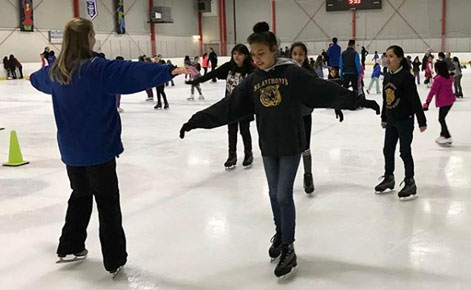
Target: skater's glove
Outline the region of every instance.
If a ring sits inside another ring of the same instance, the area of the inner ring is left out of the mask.
[[[339,122],[343,122],[344,118],[344,116],[341,110],[339,109],[335,109],[336,120],[337,119],[339,119]]]
[[[428,111],[429,108],[429,104],[428,103],[424,103],[423,105],[423,109],[424,111]]]
[[[184,140],[185,132],[188,132],[193,129],[191,125],[188,123],[184,123],[180,131],[180,138]]]
[[[362,93],[359,97],[359,101],[358,103],[360,107],[363,107],[375,110],[376,114],[376,115],[380,115],[380,107],[375,100],[367,100],[363,94]]]

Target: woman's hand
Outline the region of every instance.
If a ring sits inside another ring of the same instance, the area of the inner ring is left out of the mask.
[[[188,69],[183,68],[180,68],[176,67],[178,68],[173,69],[171,72],[172,75],[177,75],[186,74],[190,73],[186,70]]]
[[[384,130],[386,128],[387,122],[381,122],[381,126]]]
[[[420,132],[424,132],[427,128],[427,126],[421,126],[423,127],[419,127],[420,131]]]

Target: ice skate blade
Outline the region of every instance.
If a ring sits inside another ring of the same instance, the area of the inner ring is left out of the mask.
[[[123,268],[123,266],[120,266],[115,272],[111,272],[112,278],[113,280],[117,279],[118,276],[121,272]]]
[[[58,262],[57,260],[56,263],[57,264],[61,264],[68,263],[79,262],[84,260],[88,257],[86,256],[75,256],[75,257],[67,259],[68,258],[59,258]]]
[[[244,169],[248,169],[252,167],[253,163],[252,163],[248,165],[243,165]]]
[[[290,280],[296,274],[297,270],[297,263],[289,272],[283,275],[279,276],[277,276],[278,282],[282,282]]]
[[[224,167],[226,168],[224,169],[229,171],[235,169],[236,166],[235,165],[234,166]]]
[[[441,147],[451,147],[452,145],[452,143],[441,143],[437,142],[437,144]]]
[[[407,197],[399,197],[399,200],[404,202],[406,201],[410,201],[415,199],[419,197],[418,196],[417,194],[412,194],[414,195],[411,195]]]
[[[375,189],[375,194],[378,195],[384,195],[389,194],[395,192],[394,188],[392,189],[387,189],[383,191],[376,191]]]

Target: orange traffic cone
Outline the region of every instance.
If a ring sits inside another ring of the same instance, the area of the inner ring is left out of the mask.
[[[18,166],[25,165],[29,163],[28,161],[24,161],[21,152],[17,137],[16,131],[12,130],[10,136],[9,158],[8,162],[3,164],[3,166]]]

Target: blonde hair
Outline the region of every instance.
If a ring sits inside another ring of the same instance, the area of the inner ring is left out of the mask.
[[[89,35],[92,30],[93,32],[93,25],[91,21],[83,18],[74,18],[66,24],[63,37],[62,48],[60,55],[54,63],[49,73],[51,79],[56,81],[63,85],[71,85],[73,75],[75,71],[80,70],[83,61],[92,57],[92,53],[89,42]]]

